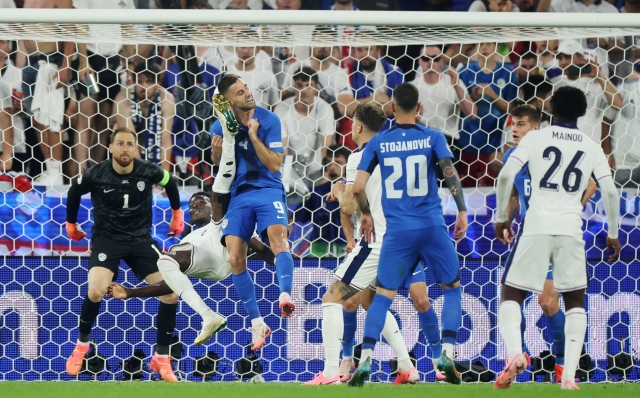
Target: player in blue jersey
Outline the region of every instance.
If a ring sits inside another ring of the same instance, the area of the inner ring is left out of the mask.
[[[452,164],[452,156],[442,132],[415,124],[416,117],[420,110],[419,93],[416,87],[408,83],[403,83],[394,88],[392,108],[396,119],[396,126],[373,137],[364,150],[353,188],[353,193],[362,214],[360,231],[367,242],[375,242],[375,229],[365,187],[375,167],[379,165],[383,183],[382,206],[387,225],[381,252],[377,275],[377,291],[366,317],[360,362],[358,368],[349,382],[349,386],[362,386],[371,373],[371,355],[385,323],[385,316],[399,287],[403,284],[408,274],[413,272],[421,259],[426,265],[433,281],[440,283],[443,289],[444,302],[442,313],[442,356],[437,366],[439,370],[445,373],[447,381],[456,384],[460,383],[460,376],[453,363],[453,349],[462,318],[459,262],[454,245],[449,236],[444,219],[435,168],[439,166],[442,170],[444,178],[454,198],[459,211],[454,230],[454,238],[458,240],[463,238],[468,227],[467,214],[459,178]]]
[[[293,262],[288,243],[288,220],[286,195],[279,170],[284,154],[280,120],[274,113],[255,105],[254,97],[249,87],[238,75],[228,74],[221,77],[214,99],[214,103],[218,119],[212,126],[212,161],[221,167],[213,187],[214,192],[225,194],[230,192],[231,196],[228,210],[223,221],[223,239],[228,250],[234,286],[250,317],[252,324],[253,351],[260,348],[272,332],[259,313],[253,281],[247,270],[247,252],[248,244],[256,228],[263,241],[268,241],[276,259],[276,271],[280,287],[280,307],[283,317],[291,316],[295,307],[291,299],[293,272]]]
[[[555,376],[556,382],[560,382],[564,366],[564,355],[565,335],[564,331],[565,321],[565,313],[560,309],[559,294],[554,287],[552,271],[550,267],[543,291],[538,297],[538,302],[547,319],[547,326],[554,341],[553,346],[553,353],[555,357]],[[511,110],[513,139],[514,147],[505,152],[503,159],[505,164],[513,151],[523,137],[530,132],[540,129],[541,117],[541,111],[533,105],[519,105]],[[519,212],[523,221],[529,205],[529,199],[531,195],[531,177],[526,164],[515,178],[507,211],[510,223],[515,219]],[[596,183],[591,178],[582,199],[583,207],[596,190]],[[524,314],[522,318],[521,328],[523,347],[523,351],[527,352],[524,346],[524,334],[526,326]],[[510,257],[514,254],[512,250]]]

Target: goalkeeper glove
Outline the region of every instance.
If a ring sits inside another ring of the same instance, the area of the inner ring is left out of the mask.
[[[170,224],[170,229],[169,236],[179,236],[183,232],[184,228],[183,213],[181,208],[176,210],[172,210],[172,218]]]
[[[79,241],[86,237],[88,235],[81,228],[80,226],[75,223],[66,222],[66,230],[68,235],[72,240]]]

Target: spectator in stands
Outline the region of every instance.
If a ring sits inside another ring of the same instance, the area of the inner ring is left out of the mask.
[[[623,106],[618,112],[612,106],[606,111],[607,118],[613,121],[610,137],[605,137],[603,141],[603,149],[609,157],[609,166],[615,170],[614,179],[617,184],[623,187],[632,187],[637,188],[640,184],[640,60],[634,64],[631,73],[620,86],[618,92],[621,97]]]
[[[457,71],[468,64],[471,59],[477,52],[477,44],[448,44],[443,47],[443,53],[444,67],[448,68],[453,67]]]
[[[442,46],[435,46],[427,45],[422,49],[419,60],[420,67],[423,73],[417,76],[412,83],[418,88],[420,94],[419,100],[422,105],[422,113],[420,119],[420,123],[432,128],[442,131],[445,135],[450,147],[459,137],[459,119],[458,107],[465,117],[475,118],[474,105],[469,96],[466,87],[454,69],[450,67],[443,73],[443,67]]]
[[[69,83],[69,60],[75,48],[75,42],[38,42],[31,40],[22,40],[19,44],[19,55],[16,60],[16,66],[22,69],[23,92],[24,96],[23,110],[32,116],[32,124],[38,136],[46,170],[34,181],[34,185],[54,186],[63,184],[62,165],[63,148],[62,141],[62,130],[64,122],[64,87]],[[72,8],[72,0],[25,0],[23,8]],[[37,90],[37,82],[41,83],[41,90]],[[37,93],[39,97],[34,103],[34,97]]]
[[[518,12],[520,11],[517,5],[510,0],[476,0],[470,5],[469,12]]]
[[[176,110],[174,96],[159,84],[161,69],[154,63],[148,61],[148,65],[137,65],[134,71],[136,81],[134,86],[120,91],[115,99],[114,114],[117,127],[128,127],[137,133],[139,146],[142,150],[141,157],[158,163],[167,171],[171,171],[171,165],[170,160],[173,142],[172,129]]]
[[[293,168],[298,177],[292,176],[294,181],[300,178],[305,178],[311,182],[317,180],[322,174],[322,159],[327,158],[327,150],[329,146],[333,145],[335,137],[335,121],[332,108],[328,103],[318,96],[318,74],[314,69],[304,66],[293,75],[293,83],[296,95],[283,101],[275,108],[275,112],[280,118],[282,125],[282,137],[286,155],[294,155]]]
[[[251,89],[254,95],[255,105],[271,110],[277,103],[280,99],[280,95],[276,78],[273,72],[258,67],[259,65],[256,61],[256,47],[250,46],[237,46],[235,49],[237,59],[235,63],[227,66],[227,73],[238,74]],[[257,40],[257,32],[251,29],[245,29],[237,34],[247,37],[255,37]]]
[[[346,11],[351,11],[358,10],[358,8],[353,0],[334,0],[332,5],[328,8],[325,8],[329,10]],[[323,1],[324,4],[328,3],[328,1]]]
[[[120,90],[119,71],[121,60],[119,54],[123,46],[117,43],[117,38],[120,34],[120,25],[105,25],[95,26],[89,25],[90,32],[97,36],[106,34],[112,37],[114,41],[110,43],[78,43],[79,64],[78,69],[78,81],[75,87],[79,103],[79,116],[77,122],[78,134],[74,135],[73,157],[77,166],[70,171],[74,176],[84,171],[88,166],[87,161],[90,157],[94,163],[98,163],[105,159],[109,135],[106,117],[112,113],[113,101]],[[105,0],[101,1],[79,0],[73,0],[73,6],[77,9],[119,9],[125,14],[127,9],[136,9],[133,0]],[[89,152],[91,147],[95,148],[95,156],[90,156]]]
[[[595,62],[589,62],[585,59],[583,47],[578,40],[564,40],[559,44],[557,56],[558,65],[564,72],[562,79],[555,84],[556,89],[565,86],[579,87],[586,95],[588,106],[586,115],[578,119],[578,126],[580,130],[591,137],[594,141],[601,143],[608,135],[608,125],[603,127],[603,112],[606,106],[612,106],[617,109],[622,108],[622,99],[613,86],[605,77],[600,67]]]
[[[321,179],[309,187],[311,194],[303,202],[299,209],[294,212],[294,220],[297,227],[302,227],[304,239],[312,243],[311,254],[317,256],[327,256],[335,250],[330,247],[336,244],[346,247],[346,241],[340,227],[340,208],[338,202],[327,202],[326,198],[331,191],[333,183],[343,179],[345,168],[350,151],[344,147],[332,146],[327,150],[327,156],[323,160],[323,174]],[[296,249],[296,254],[301,254]]]
[[[501,167],[501,155],[498,151],[502,145],[503,128],[511,102],[517,97],[519,84],[518,80],[512,68],[496,60],[496,43],[481,43],[479,47],[478,61],[473,61],[459,71],[459,77],[467,87],[472,99],[476,104],[477,119],[467,118],[463,120],[459,141],[461,148],[461,162],[456,166],[461,177],[463,186],[491,186],[497,170]]]
[[[539,0],[515,0],[515,4],[518,8],[520,12],[536,12],[538,7]]]
[[[538,66],[543,69],[545,76],[551,83],[555,83],[562,78],[563,71],[558,66],[557,60],[555,56],[559,43],[558,40],[548,40],[543,41],[535,41],[536,53],[538,56]]]
[[[328,47],[314,46],[311,51],[312,55],[310,58],[301,61],[297,61],[290,65],[287,74],[283,99],[294,96],[296,92],[293,86],[293,75],[303,66],[312,68],[317,71],[319,96],[334,107],[336,116],[340,118],[346,116],[347,106],[353,102],[354,98],[349,85],[349,78],[345,70],[339,67],[332,59],[332,47]],[[337,36],[336,30],[328,26],[318,26],[314,29],[313,38],[317,41],[328,41],[335,40]]]
[[[365,42],[371,42],[371,45],[356,46],[352,48],[352,56],[355,60],[349,68],[348,72],[350,79],[350,84],[356,101],[349,105],[347,112],[350,116],[358,103],[365,103],[374,100],[386,107],[385,111],[388,115],[392,115],[390,104],[390,100],[393,89],[399,84],[403,82],[403,72],[380,56],[379,48],[375,43],[375,32],[362,30],[358,33],[360,39]]]
[[[601,0],[539,0],[538,12],[554,12],[577,13],[617,13],[618,9],[609,2]]]
[[[398,10],[397,0],[357,0],[353,3],[357,3],[357,7],[362,10],[388,11],[393,11]]]
[[[513,65],[517,77],[520,82],[526,82],[529,78],[529,76],[538,75],[540,74],[540,69],[538,65],[538,56],[534,53],[529,51],[518,57],[518,63]]]
[[[618,79],[623,79],[631,73],[634,62],[640,58],[640,36],[625,36],[617,38],[617,39],[621,54],[614,56],[613,49],[610,52],[610,61],[615,67],[614,71],[615,75]],[[621,13],[640,13],[640,0],[626,0],[623,6],[620,10]]]

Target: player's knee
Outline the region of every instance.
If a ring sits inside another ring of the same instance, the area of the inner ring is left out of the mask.
[[[347,300],[343,303],[343,307],[344,311],[350,312],[354,312],[358,310],[359,304],[360,304],[358,298],[357,300],[355,296]]]
[[[430,302],[426,294],[422,295],[417,295],[417,297],[411,296],[412,300],[416,309],[419,313],[427,312],[430,308]]]
[[[100,302],[106,293],[107,289],[107,285],[92,285],[94,286],[89,286],[87,296],[91,301],[95,303]]]
[[[178,302],[178,295],[174,293],[171,294],[159,297],[159,299],[162,303],[167,304],[177,304]]]
[[[547,316],[551,316],[555,314],[559,310],[559,306],[557,298],[542,294],[538,298],[538,302],[543,312]]]
[[[233,254],[229,253],[229,262],[231,266],[233,274],[237,274],[243,272],[246,268],[246,257],[241,255]]]

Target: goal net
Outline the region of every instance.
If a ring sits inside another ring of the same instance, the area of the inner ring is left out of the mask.
[[[599,190],[588,200],[583,213],[590,283],[586,299],[589,326],[578,376],[585,381],[638,380],[640,359],[640,275],[639,250],[640,176],[640,19],[631,15],[492,13],[261,12],[239,11],[3,10],[0,14],[0,126],[2,153],[0,160],[0,255],[0,380],[76,380],[65,373],[65,361],[75,345],[80,304],[87,293],[88,240],[72,242],[64,231],[67,190],[81,172],[108,158],[109,134],[115,126],[130,126],[138,133],[138,156],[160,163],[179,183],[184,210],[192,193],[210,187],[217,171],[210,161],[211,95],[222,73],[237,73],[248,83],[258,105],[273,110],[281,120],[286,156],[281,170],[288,197],[290,243],[296,260],[294,287],[295,316],[284,320],[279,316],[276,268],[255,260],[248,261],[262,314],[274,331],[267,346],[249,358],[246,347],[251,338],[246,313],[229,279],[219,282],[193,280],[197,290],[213,310],[227,317],[228,327],[202,347],[192,345],[202,321],[187,305],[180,303],[172,353],[177,374],[182,380],[230,381],[262,374],[266,381],[307,381],[322,368],[321,299],[347,246],[337,203],[326,201],[332,184],[343,179],[348,155],[357,148],[351,137],[352,111],[358,102],[377,101],[394,123],[388,100],[394,87],[405,80],[418,86],[423,109],[418,122],[443,131],[454,154],[469,210],[469,231],[457,246],[461,267],[463,321],[455,354],[466,382],[490,379],[503,368],[504,348],[496,326],[501,274],[509,248],[496,241],[493,230],[496,201],[494,185],[504,152],[514,145],[508,110],[523,102],[543,109],[543,124],[548,124],[549,99],[555,89],[570,84],[586,92],[590,109],[578,126],[606,149],[621,195],[622,260],[613,264],[602,261],[606,230],[604,208]],[[143,368],[139,374],[135,358],[148,360],[153,350],[158,299],[106,299],[91,335],[95,345],[80,379],[121,380],[154,378]],[[546,381],[553,370],[552,340],[536,295],[525,301],[526,345],[535,362],[518,380]],[[401,290],[391,307],[424,382],[435,380],[429,349],[406,290]],[[162,190],[154,190],[153,236],[164,251],[177,242],[169,233],[169,203]],[[392,381],[393,351],[384,343],[376,346],[373,381]],[[90,196],[83,197],[78,222],[91,238],[93,220]],[[445,221],[452,228],[458,210],[444,188],[441,193]],[[128,287],[144,286],[123,263],[118,282]],[[429,295],[439,314],[443,303],[441,288],[428,279]],[[364,312],[359,309],[356,342],[362,338]]]

